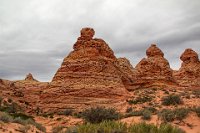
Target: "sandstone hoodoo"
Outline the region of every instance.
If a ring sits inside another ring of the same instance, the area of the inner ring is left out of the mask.
[[[74,50],[64,59],[60,67],[56,73],[50,85],[46,91],[46,93],[41,96],[42,99],[46,99],[49,103],[63,102],[62,106],[70,108],[81,108],[87,105],[102,105],[106,104],[109,105],[114,106],[114,102],[116,104],[120,103],[120,99],[125,99],[129,94],[124,85],[122,79],[122,75],[119,69],[116,65],[117,59],[114,54],[112,50],[105,41],[101,39],[93,38],[95,31],[91,28],[82,28],[80,37],[77,40],[73,47]],[[58,107],[62,103],[58,104],[51,104],[51,107]],[[43,105],[46,103],[42,103]]]
[[[81,35],[78,39],[74,46],[74,50],[64,59],[62,64],[55,75],[52,81],[52,86],[55,86],[61,91],[68,93],[72,92],[71,95],[79,96],[83,96],[108,97],[113,97],[127,95],[126,90],[122,82],[120,72],[116,67],[114,63],[118,60],[117,59],[114,54],[114,53],[111,49],[106,42],[101,39],[93,38],[95,31],[91,28],[83,28],[81,31]],[[75,90],[79,90],[76,95]]]
[[[154,44],[152,44],[146,51],[147,58],[143,58],[136,66],[136,71],[135,76],[136,74],[135,80],[136,78],[135,87],[146,87],[150,86],[150,87],[155,85],[156,86],[162,86],[162,84],[173,83],[172,70],[170,67],[169,63],[164,57],[164,53]]]
[[[184,87],[195,86],[200,86],[200,62],[198,56],[198,54],[194,51],[191,49],[186,49],[181,56],[180,59],[183,61],[180,69],[179,70],[174,72],[174,74],[173,74],[176,80],[180,86],[186,86]]]

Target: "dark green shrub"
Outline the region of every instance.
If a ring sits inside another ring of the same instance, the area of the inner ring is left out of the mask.
[[[13,114],[9,114],[14,118],[21,118],[22,120],[33,119],[33,117],[25,114],[23,113],[15,113]]]
[[[133,111],[133,109],[134,108],[130,107],[126,109],[126,113],[129,113]]]
[[[189,110],[185,108],[177,108],[179,109],[175,109],[174,111],[176,119],[181,121],[185,118],[186,118],[189,112]]]
[[[171,122],[175,120],[175,115],[173,111],[168,109],[163,109],[159,114],[159,119],[160,117],[162,121],[163,120],[165,122]]]
[[[93,108],[87,109],[82,112],[82,116],[87,122],[94,123],[99,123],[106,120],[115,120],[119,119],[120,115],[117,111],[116,113],[116,110],[112,108],[107,108],[109,109],[102,107],[95,107],[97,108]]]
[[[167,106],[170,105],[175,105],[182,104],[182,101],[179,95],[169,95],[167,96],[162,98],[162,104]]]
[[[9,98],[8,101],[10,103],[12,103],[12,99]]]
[[[142,104],[143,103],[152,101],[152,98],[148,96],[143,96],[145,97],[137,97],[136,99],[130,100],[127,102],[130,104]]]
[[[146,109],[144,111],[143,109],[142,115],[142,119],[145,120],[150,120],[151,118],[151,111],[150,111]]]
[[[185,118],[186,118],[189,112],[189,110],[185,108],[178,108],[173,110],[165,109],[164,109],[159,113],[159,117],[165,122],[171,122],[175,120],[179,120],[181,121]]]
[[[73,114],[73,109],[66,109],[62,112],[59,112],[58,115],[64,115],[68,116]]]

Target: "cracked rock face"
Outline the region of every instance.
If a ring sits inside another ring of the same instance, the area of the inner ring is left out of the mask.
[[[180,58],[182,61],[181,67],[178,71],[174,71],[173,75],[174,75],[175,78],[179,85],[188,87],[189,86],[200,86],[200,62],[198,56],[198,54],[194,51],[191,49],[186,49],[183,53]]]

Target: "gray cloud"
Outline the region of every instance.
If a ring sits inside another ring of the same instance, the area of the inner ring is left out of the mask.
[[[166,1],[154,0],[125,0],[72,0],[74,1],[66,0],[28,0],[0,0],[0,30],[0,77],[10,79],[22,79],[27,73],[32,72],[36,78],[43,81],[47,81],[51,80],[54,74],[60,65],[63,59],[72,49],[74,43],[79,35],[79,31],[83,27],[89,26],[94,28],[96,32],[95,36],[98,38],[103,38],[115,52],[118,57],[126,57],[131,61],[134,67],[145,55],[145,51],[151,43],[157,43],[160,48],[162,49],[170,63],[172,68],[178,69],[181,63],[179,57],[185,48],[191,47],[192,48],[199,53],[200,51],[200,4],[199,0],[187,1],[189,0],[170,0]]]

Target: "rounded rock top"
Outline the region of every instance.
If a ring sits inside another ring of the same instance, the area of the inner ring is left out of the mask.
[[[81,37],[86,37],[93,38],[93,37],[95,33],[95,32],[93,28],[85,27],[87,28],[82,28],[81,32],[79,33],[81,33]]]

